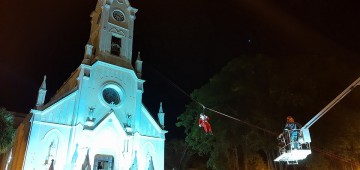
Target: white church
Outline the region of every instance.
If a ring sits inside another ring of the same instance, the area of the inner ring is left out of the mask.
[[[165,142],[164,115],[161,103],[156,121],[142,103],[143,86],[144,80],[141,79],[142,63],[139,53],[133,67],[132,58],[133,32],[136,9],[130,6],[129,0],[98,0],[95,10],[91,14],[91,30],[89,40],[85,47],[84,59],[80,65],[56,92],[49,102],[44,103],[46,92],[46,75],[39,90],[36,106],[18,127],[14,147],[0,162],[7,169],[42,170],[46,169],[65,170],[79,169],[84,170],[146,170],[151,169],[164,170],[164,146]]]

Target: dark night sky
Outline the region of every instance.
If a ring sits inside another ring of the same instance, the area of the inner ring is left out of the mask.
[[[135,22],[134,45],[133,53],[141,51],[144,62],[143,77],[146,81],[145,85],[144,102],[151,113],[156,114],[158,110],[159,102],[163,100],[163,105],[166,116],[166,128],[170,130],[168,136],[173,137],[182,130],[174,127],[175,118],[185,110],[185,104],[190,100],[160,76],[158,72],[189,93],[194,89],[201,87],[215,73],[231,59],[244,54],[262,53],[274,57],[278,56],[311,55],[343,55],[351,64],[360,52],[360,22],[358,9],[360,5],[359,1],[299,0],[224,0],[220,1],[208,0],[174,0],[170,1],[162,0],[138,0],[130,2],[132,6],[139,9]],[[89,37],[90,25],[90,13],[95,8],[96,0],[84,0],[68,1],[58,0],[46,1],[42,0],[30,1],[10,1],[0,0],[0,81],[0,106],[4,106],[9,110],[26,113],[34,106],[38,90],[44,75],[48,75],[47,84],[47,98],[51,97],[68,77],[79,65],[83,57],[84,47]]]

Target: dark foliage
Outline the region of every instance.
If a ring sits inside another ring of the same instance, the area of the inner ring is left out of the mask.
[[[12,115],[4,108],[0,108],[0,154],[3,153],[7,152],[12,146],[14,138],[15,133],[15,129],[13,127],[14,119]]]

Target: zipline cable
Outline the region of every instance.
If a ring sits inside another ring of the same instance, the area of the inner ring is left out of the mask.
[[[255,128],[262,130],[262,131],[276,135],[278,133],[275,133],[263,128],[252,124],[234,117],[228,115],[210,108],[206,107],[205,105],[198,101],[193,98],[188,94],[181,88],[176,84],[174,83],[163,75],[158,71],[156,69],[152,68],[152,69],[166,81],[182,93],[190,99],[201,106],[203,108],[221,115],[232,119],[247,125],[252,127]]]
[[[232,119],[240,122],[247,125],[252,127],[255,128],[259,129],[265,132],[272,134],[277,135],[277,133],[275,133],[264,128],[257,126],[245,121],[239,119],[228,115],[223,113],[210,108],[204,107],[208,110],[219,114]]]

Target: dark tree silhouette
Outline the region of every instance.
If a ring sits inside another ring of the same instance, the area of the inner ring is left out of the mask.
[[[14,138],[15,132],[14,126],[13,128],[14,120],[13,115],[12,115],[4,108],[0,108],[0,154],[3,153],[7,152],[12,146]]]

